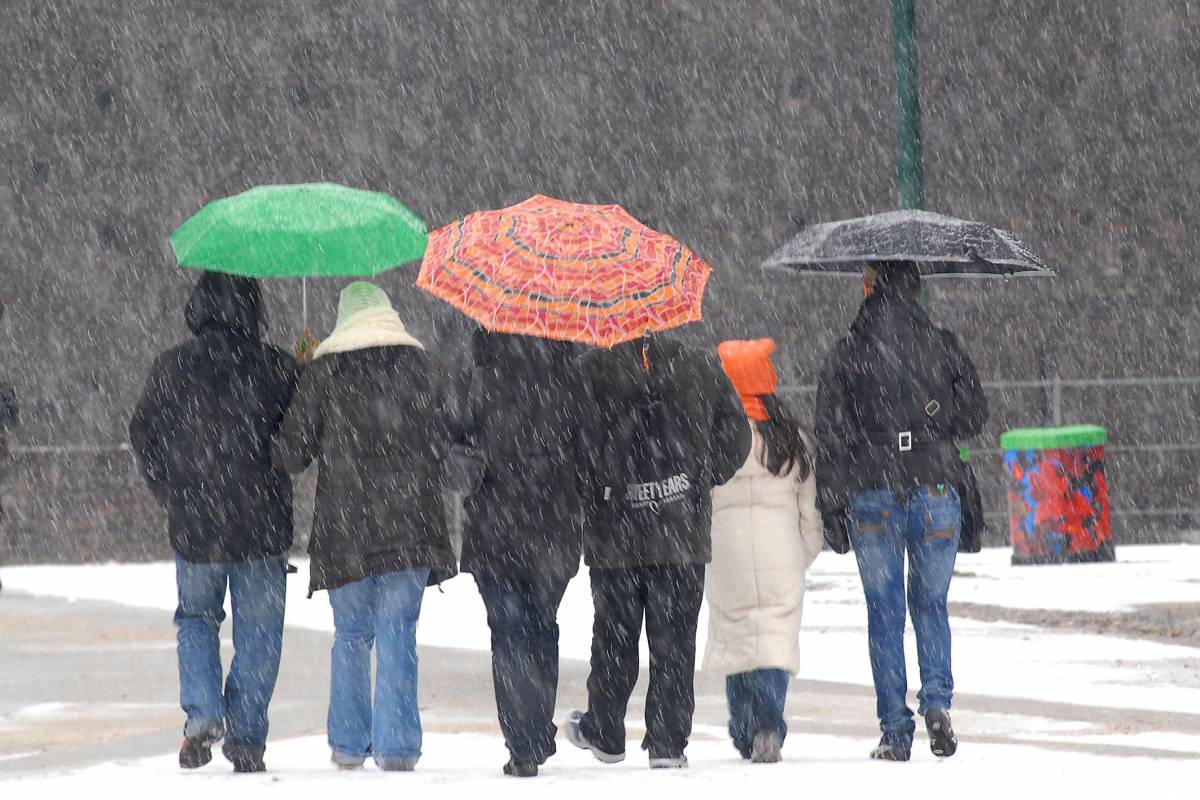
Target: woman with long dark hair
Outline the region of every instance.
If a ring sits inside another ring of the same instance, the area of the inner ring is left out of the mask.
[[[732,480],[713,491],[712,561],[706,587],[709,610],[709,630],[703,667],[724,673],[730,712],[729,733],[742,757],[760,763],[778,762],[787,729],[783,713],[789,681],[800,665],[798,639],[805,588],[805,573],[823,546],[822,526],[816,507],[816,488],[807,436],[784,402],[776,394],[777,376],[769,356],[776,346],[771,339],[726,341],[717,349],[722,363],[738,392],[754,431],[751,454]]]

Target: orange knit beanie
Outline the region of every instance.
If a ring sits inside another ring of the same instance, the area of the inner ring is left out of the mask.
[[[730,378],[743,403],[748,418],[757,421],[766,421],[768,416],[761,396],[775,393],[778,377],[769,357],[775,348],[775,342],[771,339],[731,340],[723,342],[718,346],[718,355],[724,369]]]

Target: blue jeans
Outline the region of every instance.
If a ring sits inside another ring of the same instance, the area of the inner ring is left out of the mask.
[[[286,559],[283,555],[243,562],[193,563],[176,554],[178,605],[174,617],[177,630],[181,706],[187,715],[184,736],[225,737],[224,750],[227,756],[263,755],[268,729],[268,707],[275,687],[281,655],[286,587]],[[225,618],[224,607],[227,586],[230,594],[233,620],[234,657],[222,691],[219,627]]]
[[[959,495],[949,486],[939,489],[921,486],[909,491],[901,502],[888,490],[859,491],[851,498],[849,530],[867,602],[869,650],[881,730],[895,744],[910,748],[915,726],[906,703],[907,683],[904,654],[904,633],[906,609],[905,578],[905,551],[908,555],[907,601],[916,637],[921,681],[918,713],[923,715],[931,709],[950,709],[953,690],[951,666],[951,637],[947,607],[947,597],[962,530]]]
[[[784,710],[790,678],[788,671],[778,669],[759,669],[726,676],[726,693],[730,713],[729,732],[735,746],[744,758],[750,758],[754,736],[761,732],[776,731],[782,743],[787,732]]]
[[[556,752],[555,737],[557,729],[553,722],[559,675],[559,631],[557,613],[569,579],[565,577],[527,578],[476,573],[475,578],[486,610],[491,636],[493,682],[500,725],[509,751],[514,761],[541,764]]]
[[[384,573],[328,590],[336,630],[332,653],[331,688],[327,724],[328,742],[332,750],[350,757],[384,759],[415,759],[421,755],[422,732],[417,699],[418,665],[415,634],[429,568]],[[371,645],[376,647],[376,682],[373,705],[371,689]]]

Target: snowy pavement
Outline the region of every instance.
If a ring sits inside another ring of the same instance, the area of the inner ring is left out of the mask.
[[[696,741],[689,749],[692,768],[679,772],[648,771],[642,758],[632,757],[620,765],[603,766],[581,751],[562,749],[534,781],[500,777],[496,768],[506,756],[502,742],[495,736],[461,733],[427,735],[423,760],[412,774],[387,774],[370,767],[355,773],[339,773],[329,766],[324,737],[312,736],[273,744],[269,758],[271,772],[260,776],[238,776],[210,767],[195,774],[181,774],[173,755],[96,766],[73,773],[18,779],[0,785],[8,797],[72,797],[85,788],[92,797],[169,797],[175,800],[254,797],[325,798],[342,791],[356,796],[415,793],[418,797],[529,798],[595,798],[669,796],[688,798],[725,798],[752,790],[773,797],[878,797],[913,794],[972,798],[1053,797],[1058,789],[1069,788],[1073,796],[1092,799],[1137,797],[1153,785],[1156,798],[1193,797],[1198,761],[1138,758],[1110,759],[1031,747],[976,744],[944,763],[924,757],[904,765],[865,761],[839,737],[800,734],[788,739],[785,762],[778,765],[747,765],[724,742]]]
[[[767,767],[742,765],[723,737],[720,680],[701,674],[696,735],[689,751],[693,767],[686,775],[646,775],[644,757],[630,741],[630,760],[618,768],[603,768],[564,743],[535,786],[500,779],[496,768],[505,760],[487,690],[477,689],[470,702],[476,722],[464,725],[468,710],[449,716],[423,696],[428,733],[423,761],[415,775],[395,776],[369,771],[349,776],[331,772],[322,736],[271,740],[268,777],[226,777],[227,765],[216,763],[195,775],[180,775],[172,756],[109,759],[69,772],[31,775],[3,768],[21,763],[25,753],[0,749],[0,792],[17,788],[33,793],[93,785],[162,786],[182,797],[254,786],[256,793],[284,787],[300,797],[329,791],[329,781],[403,781],[449,794],[479,788],[499,797],[569,788],[573,797],[622,789],[652,791],[663,781],[683,781],[677,788],[709,795],[765,779],[773,786],[853,787],[852,796],[888,786],[901,768],[907,781],[938,777],[971,786],[975,797],[1045,783],[1104,798],[1144,789],[1151,773],[1160,796],[1171,796],[1177,777],[1200,775],[1200,653],[1188,631],[1164,630],[1160,637],[1136,637],[1011,622],[1034,610],[1069,619],[1071,613],[1132,614],[1150,606],[1200,606],[1200,545],[1121,547],[1116,564],[1013,568],[1002,548],[960,557],[950,599],[958,608],[989,607],[986,620],[973,613],[955,618],[956,726],[964,743],[958,756],[944,764],[933,761],[920,734],[909,766],[869,764],[862,759],[872,743],[873,705],[866,652],[865,611],[852,557],[824,553],[810,570],[800,679],[788,702],[793,734],[785,748],[786,765]],[[85,603],[101,601],[167,612],[175,605],[173,564],[9,567],[3,570],[5,591]],[[489,636],[473,581],[465,575],[427,593],[418,636],[425,649],[422,687],[441,647],[486,652]],[[592,612],[585,573],[570,585],[560,616],[563,659],[587,660]],[[300,574],[291,581],[287,621],[293,632],[327,633],[333,628],[326,598],[304,599],[307,565],[299,560]],[[46,709],[15,708],[0,705],[0,731],[17,728]],[[583,687],[564,685],[586,672],[583,664],[564,669],[563,697],[578,702]],[[296,729],[319,733],[321,718],[308,709],[310,724]],[[630,709],[630,737],[637,735],[640,709]],[[487,679],[478,664],[470,680]],[[910,686],[918,672],[910,663]]]

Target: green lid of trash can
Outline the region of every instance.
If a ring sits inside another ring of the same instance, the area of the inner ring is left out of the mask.
[[[1055,428],[1040,428],[1018,429],[1005,432],[1000,437],[1001,448],[1005,450],[1038,450],[1097,446],[1107,444],[1107,432],[1105,428],[1094,425],[1075,425]]]

